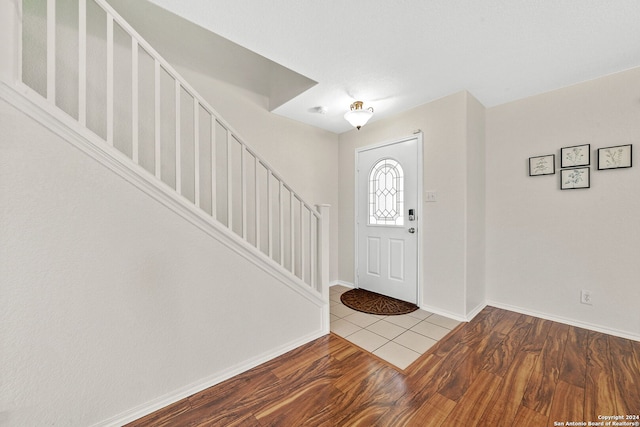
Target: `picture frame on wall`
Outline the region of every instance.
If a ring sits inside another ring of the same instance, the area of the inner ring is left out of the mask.
[[[585,145],[580,145],[561,148],[561,168],[569,168],[574,167],[585,166],[590,165],[590,144],[583,144]]]
[[[547,155],[539,156],[529,158],[529,176],[534,176],[551,175],[555,174],[555,154],[551,154]]]
[[[598,155],[597,164],[598,170],[603,170],[624,168],[628,168],[632,167],[632,144],[626,144],[628,145],[623,145],[601,148],[597,150]]]
[[[583,189],[590,188],[590,167],[580,167],[578,168],[562,169],[560,174],[561,182],[561,190]]]

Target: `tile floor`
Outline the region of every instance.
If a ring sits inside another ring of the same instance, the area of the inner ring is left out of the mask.
[[[341,294],[351,288],[339,285],[330,287],[330,304],[331,322],[330,331],[402,369],[407,367],[459,324],[460,322],[421,309],[405,315],[387,316],[372,315],[356,311],[344,305],[340,300]]]

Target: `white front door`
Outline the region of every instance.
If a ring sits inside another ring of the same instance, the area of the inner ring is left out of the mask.
[[[356,287],[417,304],[418,258],[418,223],[417,219],[419,214],[418,180],[420,148],[421,138],[414,137],[379,146],[357,150],[356,155],[357,170],[356,177],[356,234]]]

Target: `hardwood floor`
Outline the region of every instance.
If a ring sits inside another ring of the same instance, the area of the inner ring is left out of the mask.
[[[599,415],[640,415],[640,343],[487,306],[473,321],[459,326],[403,372],[335,335],[326,336],[224,382],[134,422],[129,426],[458,426],[553,426],[568,422],[597,422]]]

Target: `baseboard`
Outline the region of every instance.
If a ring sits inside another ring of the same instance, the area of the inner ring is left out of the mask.
[[[223,371],[186,386],[139,406],[106,420],[93,425],[92,427],[112,427],[121,426],[141,418],[178,401],[216,385],[224,381],[249,370],[264,363],[312,341],[326,335],[322,330],[293,341],[268,352],[231,367]]]
[[[436,314],[449,318],[462,322],[466,322],[469,320],[464,316],[462,316],[456,313],[441,309],[437,307],[428,305],[422,305],[419,307],[423,310]]]
[[[640,335],[605,327],[598,325],[566,318],[520,307],[491,300],[487,300],[487,305],[502,309],[557,322],[610,335],[632,340],[636,341],[640,341]]]
[[[355,286],[354,284],[349,282],[338,280],[334,280],[329,283],[329,287],[336,286],[338,285],[348,287],[353,289]]]
[[[488,305],[485,302],[481,303],[469,312],[468,312],[466,317],[467,321],[471,321],[476,316]]]

